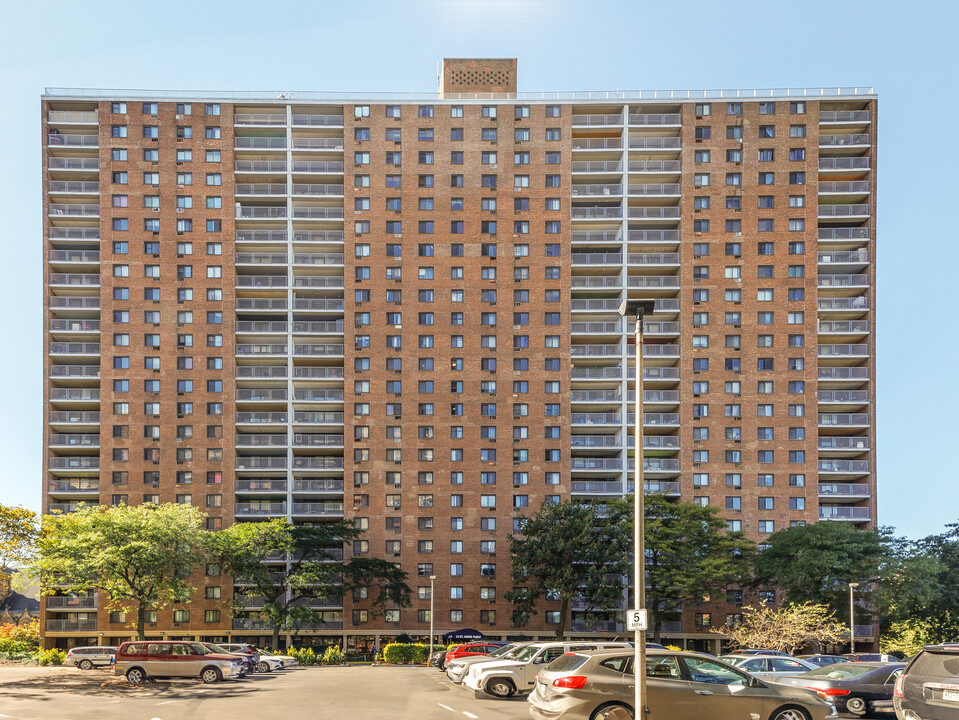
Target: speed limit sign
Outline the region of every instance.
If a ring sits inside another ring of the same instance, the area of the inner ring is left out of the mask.
[[[626,611],[626,618],[627,630],[634,631],[644,631],[648,629],[647,618],[647,609],[634,609]]]

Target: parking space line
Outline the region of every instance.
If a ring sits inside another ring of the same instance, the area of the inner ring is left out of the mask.
[[[468,712],[464,711],[463,710],[463,714],[470,718],[474,719],[475,720],[479,717],[478,716]]]
[[[456,712],[454,709],[440,703],[437,703],[439,706],[452,712]]]

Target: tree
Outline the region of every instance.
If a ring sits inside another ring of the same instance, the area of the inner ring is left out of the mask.
[[[145,612],[188,601],[193,588],[189,583],[189,575],[206,557],[204,515],[190,504],[144,504],[136,506],[89,506],[70,513],[45,516],[38,542],[39,558],[36,565],[44,595],[63,590],[73,594],[97,589],[106,596],[110,610],[127,610],[136,606],[135,628],[140,639],[145,638]]]
[[[216,534],[214,552],[224,571],[242,581],[249,596],[259,596],[263,604],[260,614],[273,628],[273,647],[278,648],[281,630],[323,624],[322,614],[310,606],[310,601],[326,596],[343,594],[363,587],[374,615],[388,605],[403,607],[411,605],[411,591],[406,582],[407,574],[394,563],[381,559],[355,556],[344,560],[344,545],[349,546],[363,534],[349,520],[308,526],[291,526],[280,519],[268,522],[238,523]],[[289,567],[278,568],[263,560],[285,558]],[[247,596],[234,598],[235,606],[241,606]]]
[[[588,613],[595,609],[616,607],[624,596],[621,576],[629,572],[632,538],[629,526],[629,506],[623,502],[615,501],[598,505],[568,500],[560,503],[544,503],[533,517],[521,517],[519,534],[508,536],[512,561],[512,580],[515,587],[504,595],[513,605],[512,620],[515,627],[523,627],[536,612],[537,603],[544,596],[561,601],[560,619],[556,633],[557,639],[562,639],[570,617],[570,608],[575,599],[586,604]]]
[[[848,629],[835,620],[835,613],[825,605],[809,602],[799,604],[787,604],[777,609],[763,602],[758,606],[743,607],[743,621],[734,625],[710,630],[714,633],[725,635],[740,647],[749,648],[760,648],[783,651],[791,655],[800,648],[813,644],[821,645],[841,642],[848,637]]]
[[[6,567],[11,567],[25,563],[31,559],[38,533],[37,518],[35,513],[25,508],[17,506],[8,506],[0,504],[0,572]]]
[[[682,608],[730,585],[743,583],[751,564],[755,548],[752,542],[739,532],[726,532],[724,521],[716,508],[688,503],[673,503],[661,494],[649,494],[645,500],[645,536],[647,584],[646,602],[655,641],[659,643],[663,621],[681,618]]]
[[[841,612],[848,607],[848,582],[857,582],[864,586],[877,578],[884,551],[880,533],[874,530],[860,530],[847,523],[823,521],[805,525],[787,528],[771,535],[765,542],[767,547],[757,554],[755,565],[755,584],[761,586],[774,586],[783,591],[787,600],[794,603],[812,602],[825,605]]]

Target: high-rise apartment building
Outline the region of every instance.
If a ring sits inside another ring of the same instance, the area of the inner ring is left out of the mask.
[[[656,300],[645,325],[643,415],[646,490],[720,508],[730,525],[757,540],[792,524],[826,520],[868,526],[876,523],[874,310],[876,97],[871,89],[833,88],[794,91],[516,93],[516,61],[445,62],[440,93],[391,95],[180,93],[48,90],[42,101],[44,195],[44,511],[69,511],[81,503],[190,502],[208,513],[210,529],[277,516],[299,524],[351,517],[367,532],[348,552],[394,559],[409,573],[414,605],[375,617],[362,596],[314,599],[327,623],[298,634],[365,646],[381,635],[429,633],[430,576],[435,575],[434,623],[438,633],[471,626],[492,637],[511,634],[509,534],[517,518],[549,499],[622,497],[632,491],[632,328],[616,311],[623,297]],[[187,608],[157,614],[147,631],[172,637],[253,638],[270,632],[256,617],[257,597],[243,598],[247,613],[231,619],[223,603],[244,590],[214,570],[193,580],[200,590]],[[126,620],[91,597],[46,599],[44,637],[61,645],[127,637]],[[733,593],[688,609],[665,635],[694,647],[737,611],[742,599]],[[551,635],[560,607],[547,602],[525,634]],[[614,620],[586,628],[575,611],[572,630],[586,634],[622,629]]]

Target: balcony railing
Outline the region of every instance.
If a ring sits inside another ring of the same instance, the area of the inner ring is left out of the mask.
[[[235,441],[236,447],[286,447],[288,444],[287,435],[283,434],[241,434],[236,434]]]
[[[590,288],[622,288],[622,279],[618,276],[573,276],[571,279],[571,287],[575,289]]]
[[[344,434],[329,434],[315,433],[311,434],[297,433],[293,437],[293,447],[342,447],[344,444]]]
[[[623,124],[623,114],[573,114],[571,123],[575,126],[615,126]]]
[[[672,174],[679,173],[681,169],[681,162],[678,160],[630,160],[628,164],[628,171],[631,173],[668,173]]]
[[[868,474],[870,471],[870,464],[868,460],[820,459],[818,462],[818,469],[820,473],[857,474]]]
[[[50,133],[48,136],[48,145],[52,146],[71,147],[89,147],[94,148],[99,146],[99,135],[77,134],[70,134]]]
[[[88,632],[97,631],[97,620],[74,620],[46,619],[46,632],[78,632],[83,631]]]
[[[330,298],[295,298],[293,305],[294,310],[315,311],[344,311],[345,303],[344,299]]]
[[[298,230],[294,230],[294,243],[318,242],[319,243],[343,243],[344,239],[344,232],[341,230],[312,230],[308,231]]]
[[[236,113],[234,116],[234,125],[286,125],[286,114],[285,113]]]
[[[633,150],[677,150],[681,149],[681,138],[677,137],[630,137],[628,140],[628,149]]]
[[[100,392],[99,388],[55,388],[50,388],[50,399],[53,401],[86,401],[98,402],[100,399]]]
[[[863,507],[835,506],[822,506],[821,504],[819,514],[820,520],[841,520],[868,521],[871,517],[871,512],[869,508]]]
[[[287,490],[287,482],[286,478],[237,478],[235,481],[235,490],[238,492],[257,492],[270,493],[281,492],[285,493]]]
[[[572,357],[602,357],[615,356],[617,357],[622,355],[622,347],[618,344],[575,344],[570,347],[570,352]]]
[[[629,113],[629,124],[645,126],[650,125],[677,125],[681,124],[681,115],[677,113],[655,114],[641,114]]]
[[[61,227],[50,227],[50,238],[58,240],[100,240],[100,228]]]
[[[664,289],[678,289],[680,285],[680,280],[679,276],[630,276],[627,280],[627,284],[629,288]]]
[[[681,191],[678,183],[658,184],[629,184],[627,193],[631,196],[658,196],[679,195]]]
[[[857,297],[835,298],[819,298],[817,304],[819,311],[846,311],[851,310],[856,311],[860,310],[864,311],[869,309],[868,302],[868,298],[864,296],[855,296]]]
[[[100,253],[96,250],[51,250],[49,258],[51,263],[71,262],[72,263],[98,263],[100,258]]]
[[[57,319],[55,318],[50,320],[50,330],[53,332],[100,332],[100,320],[74,319]]]
[[[293,257],[293,263],[297,265],[340,265],[344,264],[344,255],[341,253],[295,253]]]
[[[572,150],[613,150],[622,149],[622,142],[620,138],[572,138]]]
[[[48,492],[52,494],[98,494],[100,485],[98,478],[75,478],[73,479],[51,479],[48,483]]]
[[[622,263],[623,257],[622,253],[577,253],[573,252],[570,257],[570,262],[574,265],[617,265]]]
[[[857,452],[870,450],[869,436],[820,436],[818,439],[818,449],[821,451],[848,451]]]
[[[340,478],[320,478],[298,477],[293,480],[293,492],[300,492],[341,493],[344,491],[344,481]]]
[[[264,457],[248,456],[237,456],[235,464],[235,469],[240,470],[254,470],[259,469],[278,470],[287,468],[287,457],[276,457],[268,456]]]
[[[822,345],[818,345],[818,357],[866,357],[869,353],[869,346],[865,344],[842,344]]]
[[[99,168],[99,162],[98,158],[90,158],[86,157],[80,158],[56,157],[50,157],[48,160],[48,169],[53,170],[80,170],[97,171]]]
[[[286,412],[236,412],[236,423],[241,424],[252,424],[256,423],[271,424],[286,424],[288,416]]]
[[[287,502],[265,502],[247,503],[239,502],[235,504],[234,514],[239,517],[248,516],[275,516],[286,515]]]
[[[276,206],[249,206],[237,205],[236,210],[236,218],[241,219],[283,219],[287,218],[287,208]]]
[[[636,207],[632,206],[628,208],[628,219],[658,220],[675,219],[679,219],[680,215],[680,208],[677,206],[653,207]],[[632,242],[633,231],[629,232],[630,241]]]
[[[294,368],[294,373],[293,377],[297,379],[318,380],[341,380],[345,377],[344,368],[333,366],[298,366]]]
[[[296,219],[344,219],[343,207],[301,206],[293,206],[293,217]]]
[[[618,321],[610,322],[572,322],[570,326],[571,333],[576,334],[591,334],[595,333],[606,334],[616,334],[622,332],[622,323]]]
[[[818,264],[860,264],[869,262],[869,251],[863,247],[862,249],[847,251],[826,251],[818,253]]]
[[[818,193],[868,193],[870,189],[869,181],[861,180],[855,181],[823,181],[818,183]]]
[[[54,216],[85,217],[94,217],[99,216],[100,209],[98,204],[73,204],[53,203],[49,205],[49,215]]]
[[[818,228],[818,239],[822,241],[843,240],[868,240],[870,237],[870,229],[867,227],[852,227],[848,228]]]
[[[869,332],[869,323],[865,320],[853,320],[851,321],[819,321],[818,326],[818,332],[821,334],[833,333],[846,334],[864,334]]]
[[[678,253],[629,253],[627,259],[628,264],[632,266],[667,265],[678,265],[680,262],[680,257]]]
[[[344,355],[344,348],[343,344],[325,343],[318,344],[298,344],[294,346],[294,355],[299,356],[310,355],[336,357]]]
[[[818,426],[849,427],[868,427],[869,423],[869,415],[865,413],[818,413]]]
[[[285,137],[245,137],[239,136],[235,138],[235,149],[285,149],[287,145]]]
[[[283,183],[237,183],[235,187],[235,195],[287,195],[287,186]]]
[[[596,230],[586,231],[580,230],[571,232],[571,241],[574,243],[597,243],[612,244],[621,242],[621,232],[618,230]]]
[[[623,397],[621,391],[617,390],[573,390],[571,393],[571,402],[620,403]]]
[[[237,275],[235,279],[235,286],[239,288],[250,287],[275,288],[284,288],[288,286],[289,280],[286,275]]]
[[[292,145],[293,149],[316,150],[343,150],[344,144],[342,138],[322,138],[300,137],[294,137]]]
[[[344,504],[341,502],[293,502],[292,515],[321,516],[342,516],[344,513]]]
[[[571,425],[622,425],[622,416],[618,413],[571,413]]]
[[[843,496],[871,496],[870,488],[868,484],[860,483],[820,483],[818,486],[818,493],[820,497]]]
[[[664,244],[674,244],[680,241],[679,230],[630,230],[628,233],[628,242],[633,243]],[[631,210],[637,209],[641,208],[631,208]]]
[[[293,424],[344,424],[344,412],[320,412],[298,411],[294,413]]]
[[[342,161],[332,161],[320,160],[310,161],[294,160],[292,164],[292,169],[293,173],[331,173],[342,174],[344,169],[344,165]]]
[[[343,116],[331,114],[304,114],[294,113],[292,117],[293,126],[312,126],[343,127]]]
[[[871,118],[869,110],[857,110],[853,111],[820,111],[820,123],[835,122],[869,122]]]
[[[870,157],[854,157],[852,158],[819,158],[819,170],[868,170],[870,167]]]
[[[96,287],[100,285],[100,276],[96,274],[64,273],[52,273],[49,277],[49,281],[50,285],[61,286],[79,286]]]
[[[50,457],[48,466],[50,470],[97,470],[100,466],[98,457],[84,456],[59,456],[55,457]]]
[[[298,456],[293,458],[293,469],[298,470],[342,470],[344,467],[344,459],[341,457],[318,456],[314,457]]]
[[[573,206],[571,210],[571,215],[573,219],[622,219],[622,207],[601,207],[579,206]]]
[[[867,132],[860,134],[821,134],[819,137],[819,144],[821,147],[866,145],[870,145],[870,136]]]
[[[251,242],[255,243],[270,242],[281,242],[286,243],[288,239],[286,230],[263,230],[237,229],[235,236],[236,242]]]
[[[285,334],[287,331],[287,325],[286,321],[241,321],[236,322],[236,333],[256,333]]]
[[[300,388],[294,388],[294,401],[309,402],[343,402],[344,398],[344,390],[340,389]]]
[[[96,123],[98,122],[98,113],[96,110],[88,111],[75,111],[49,110],[47,116],[49,124]]]
[[[235,347],[236,356],[277,355],[287,355],[287,345],[283,344],[259,343],[253,344],[237,344]]]
[[[571,457],[571,470],[622,470],[623,464],[622,459],[618,458],[593,458]]]
[[[100,446],[100,438],[99,434],[51,433],[48,437],[48,443],[50,446],[63,447],[89,447],[94,448]]]
[[[54,342],[50,344],[51,354],[69,354],[96,355],[100,354],[100,343]]]
[[[619,184],[573,184],[571,187],[571,195],[575,197],[581,196],[622,195],[623,191],[623,185]]]
[[[288,377],[288,369],[284,366],[237,366],[236,371],[236,377],[239,379],[284,379]]]
[[[82,378],[95,379],[100,377],[100,369],[98,365],[52,365],[50,368],[50,376],[53,378]]]
[[[570,439],[572,448],[621,448],[622,444],[619,438],[614,435],[571,435]]]
[[[867,287],[869,284],[869,276],[865,274],[819,274],[818,279],[818,287]]]
[[[344,186],[341,184],[312,184],[294,183],[293,188],[293,195],[298,196],[342,196],[344,192]]]
[[[821,390],[817,392],[817,398],[820,403],[842,403],[846,404],[851,403],[864,404],[869,402],[869,395],[868,391],[862,390]]]
[[[48,596],[46,599],[46,606],[48,610],[96,610],[98,606],[98,599],[96,595],[90,596]]]
[[[575,161],[571,163],[571,168],[573,173],[621,173],[623,168],[621,161]]]
[[[254,253],[240,252],[236,254],[236,264],[268,264],[285,265],[288,261],[288,255],[284,253]]]
[[[283,160],[235,160],[235,171],[240,172],[273,173],[285,173],[287,168],[287,163]]]
[[[818,207],[818,217],[838,217],[865,216],[869,215],[869,204],[846,204],[828,205],[820,204]]]
[[[95,181],[71,181],[53,180],[49,182],[48,188],[50,193],[99,193],[99,182]]]

